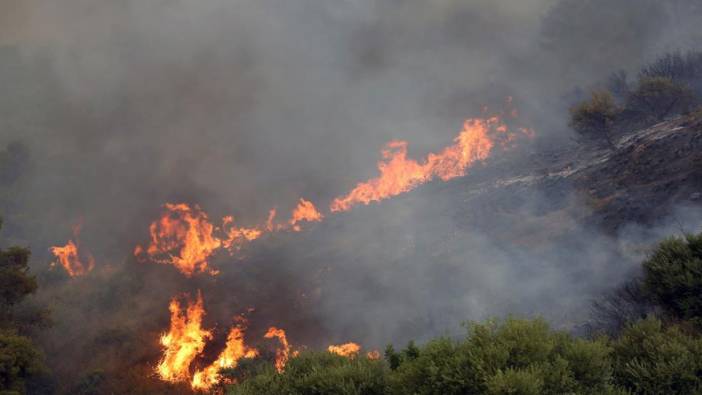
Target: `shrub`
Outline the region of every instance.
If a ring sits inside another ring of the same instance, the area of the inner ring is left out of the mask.
[[[570,125],[582,138],[598,141],[605,141],[610,147],[614,147],[613,138],[613,129],[617,116],[621,113],[621,109],[617,106],[613,97],[609,91],[594,91],[590,99],[579,104],[570,109],[571,116]]]
[[[325,352],[303,352],[298,356],[289,360],[283,372],[278,374],[273,367],[267,368],[254,377],[230,388],[228,393],[237,395],[260,394],[334,394],[353,395],[357,394],[378,395],[384,394],[387,369],[383,361],[369,359],[363,356],[349,358]]]
[[[635,278],[626,282],[612,291],[606,293],[593,302],[591,316],[587,326],[592,334],[604,334],[612,336],[616,336],[631,323],[639,321],[656,312],[656,308],[655,303],[651,300],[651,296],[644,288],[642,279]]]
[[[614,391],[610,384],[612,372],[610,357],[611,350],[604,339],[592,341],[576,339],[564,333],[550,330],[545,321],[509,319],[502,323],[471,324],[468,337],[464,341],[458,342],[443,338],[432,341],[420,349],[417,358],[403,360],[399,367],[390,375],[390,394],[559,394],[563,393],[600,394]]]
[[[688,235],[683,238],[670,238],[660,243],[649,258],[643,264],[645,276],[643,284],[654,300],[658,304],[674,318],[692,321],[698,325],[702,325],[702,233],[695,235]]]
[[[407,358],[407,349],[401,353],[405,355],[400,364],[390,377],[388,393],[393,394],[467,394],[482,394],[485,390],[484,377],[482,371],[482,362],[472,353],[467,344],[459,342],[446,338],[440,338],[432,341],[419,349],[415,357]]]
[[[660,57],[653,62],[643,67],[640,73],[640,78],[666,78],[689,86],[699,94],[702,87],[702,52],[689,52],[685,54],[678,52],[673,53],[668,53]]]
[[[666,119],[667,117],[687,112],[692,108],[695,102],[695,96],[691,89],[685,84],[680,82],[675,81],[667,77],[644,77],[639,82],[637,87],[628,97],[626,104],[626,110],[634,117],[642,123],[658,122]]]
[[[617,383],[636,394],[687,394],[700,393],[702,387],[702,340],[685,334],[676,326],[665,328],[660,320],[653,318],[643,320],[624,331],[621,337],[614,342],[614,376]]]

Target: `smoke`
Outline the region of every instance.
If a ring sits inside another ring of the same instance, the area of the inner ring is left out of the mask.
[[[507,96],[513,97],[522,121],[538,131],[538,146],[559,146],[572,137],[566,126],[567,99],[578,86],[587,89],[617,69],[633,70],[662,51],[691,48],[699,44],[699,10],[694,1],[520,0],[439,1],[309,0],[106,1],[70,0],[59,3],[24,0],[3,2],[0,8],[0,76],[5,91],[0,102],[0,147],[17,140],[26,148],[21,177],[3,188],[13,191],[0,197],[8,239],[32,247],[37,271],[47,270],[49,246],[65,243],[75,223],[82,222],[81,244],[95,256],[98,276],[70,282],[53,271],[45,275],[46,301],[70,293],[54,305],[57,325],[48,346],[83,364],[63,367],[74,373],[99,366],[153,363],[158,357],[155,339],[168,325],[168,299],[183,292],[204,291],[207,325],[225,330],[233,316],[249,311],[252,333],[261,333],[267,324],[288,328],[293,342],[312,345],[358,341],[373,347],[457,330],[461,321],[511,313],[544,315],[566,328],[579,320],[590,299],[635,271],[642,255],[628,246],[648,243],[670,228],[668,222],[652,228],[627,228],[613,237],[580,223],[586,206],[565,186],[561,197],[512,189],[474,197],[470,179],[433,186],[386,203],[335,216],[305,233],[272,235],[255,243],[242,258],[221,256],[214,263],[223,270],[218,278],[183,279],[169,267],[136,263],[131,256],[134,245],[146,241],[148,226],[166,202],[198,203],[214,218],[231,214],[244,225],[262,221],[272,206],[287,214],[302,196],[323,207],[360,181],[375,175],[379,148],[392,138],[410,141],[410,154],[419,156],[449,144],[466,118],[481,113],[483,105],[499,110]],[[125,338],[135,339],[130,350],[94,357],[95,344],[116,346]],[[60,339],[69,330],[75,337]]]

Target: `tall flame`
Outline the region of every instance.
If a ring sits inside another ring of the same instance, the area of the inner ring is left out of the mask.
[[[291,353],[291,348],[289,344],[287,339],[286,332],[282,329],[274,327],[270,327],[264,337],[268,339],[277,338],[280,344],[280,347],[276,349],[275,366],[278,372],[282,372],[286,365]]]
[[[244,341],[244,331],[241,327],[237,326],[231,329],[228,336],[226,346],[217,359],[212,364],[201,370],[194,373],[191,383],[192,388],[202,390],[206,390],[210,388],[221,381],[221,377],[219,371],[226,368],[234,368],[242,358],[253,358],[258,356],[258,350],[247,346]]]
[[[361,346],[355,343],[351,342],[339,345],[330,345],[328,348],[328,352],[342,356],[349,357],[354,357],[360,352]]]
[[[88,253],[84,255],[83,259],[80,257],[78,241],[69,240],[65,246],[54,246],[50,248],[51,253],[58,259],[58,261],[71,277],[81,276],[86,274],[94,268],[95,261],[92,255]],[[77,240],[80,232],[81,225],[78,224],[73,227],[74,238]]]
[[[213,271],[208,268],[208,259],[223,243],[213,235],[214,227],[209,221],[207,215],[197,206],[191,207],[186,204],[176,204],[166,203],[166,211],[159,220],[152,223],[150,227],[151,242],[145,251],[153,260],[160,263],[172,264],[188,277],[197,272]],[[135,250],[135,256],[145,252],[140,245]]]
[[[156,371],[162,380],[170,382],[180,382],[190,380],[190,366],[193,360],[203,351],[207,341],[212,338],[212,333],[202,328],[202,320],[205,313],[202,296],[198,291],[197,299],[194,304],[189,302],[184,316],[180,302],[175,298],[171,300],[169,307],[171,315],[171,322],[169,331],[161,336],[160,342],[164,349],[164,355],[156,367]]]
[[[379,176],[358,184],[349,194],[334,199],[330,206],[331,212],[347,211],[357,204],[368,204],[386,199],[409,191],[420,185],[437,178],[445,181],[465,175],[467,169],[477,162],[488,158],[495,144],[493,134],[508,134],[508,129],[497,116],[489,119],[470,119],[465,121],[463,129],[459,135],[454,139],[454,144],[437,153],[430,153],[421,163],[407,157],[408,142],[404,141],[390,141],[382,151],[382,159],[378,163]]]

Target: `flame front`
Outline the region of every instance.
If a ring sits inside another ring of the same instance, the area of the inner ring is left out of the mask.
[[[150,244],[145,248],[138,244],[134,250],[134,255],[140,258],[146,255],[154,262],[173,265],[188,278],[197,273],[218,274],[218,271],[209,267],[208,259],[222,248],[234,253],[250,242],[259,238],[266,233],[286,230],[301,231],[301,221],[318,222],[324,217],[309,200],[301,199],[288,222],[275,224],[276,209],[271,209],[266,223],[250,227],[236,227],[233,216],[224,216],[221,227],[213,226],[205,212],[197,206],[192,207],[184,203],[176,204],[168,203],[164,205],[165,211],[159,220],[153,222],[149,227]]]
[[[156,367],[156,371],[162,380],[170,382],[177,382],[188,381],[190,377],[190,366],[193,360],[203,351],[207,341],[212,338],[212,333],[202,328],[202,320],[205,313],[202,296],[199,292],[195,304],[189,302],[184,316],[180,303],[174,298],[170,303],[169,308],[171,315],[171,322],[169,331],[161,336],[160,342],[164,349],[163,357]]]
[[[330,206],[331,212],[347,211],[357,204],[368,204],[386,199],[409,191],[420,185],[437,178],[445,181],[465,175],[467,169],[475,163],[488,158],[495,144],[493,134],[508,134],[508,129],[497,116],[489,119],[471,119],[466,121],[462,131],[454,140],[454,144],[437,153],[429,153],[422,163],[407,158],[407,151],[408,143],[404,141],[390,141],[382,151],[382,160],[378,163],[379,177],[358,184],[349,194],[334,199]]]
[[[347,357],[355,357],[360,352],[361,346],[352,342],[339,345],[330,345],[328,348],[328,352],[342,356]]]
[[[275,366],[278,372],[282,372],[289,358],[291,353],[290,348],[285,331],[281,329],[274,327],[270,327],[264,337],[268,339],[277,338],[280,343],[280,347],[276,349]]]
[[[71,277],[81,276],[86,274],[94,268],[95,261],[92,255],[88,253],[84,255],[84,260],[81,259],[79,247],[77,241],[69,240],[65,246],[54,246],[50,248],[51,253],[58,259],[58,261]],[[77,240],[81,229],[81,224],[79,223],[73,227],[74,238]]]
[[[258,356],[258,350],[247,346],[244,341],[244,331],[241,327],[237,326],[230,330],[225,348],[219,356],[213,363],[202,370],[195,372],[192,379],[191,384],[192,388],[202,390],[206,390],[220,382],[221,378],[219,371],[226,368],[234,368],[242,358],[253,358]]]

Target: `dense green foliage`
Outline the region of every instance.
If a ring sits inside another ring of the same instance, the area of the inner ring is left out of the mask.
[[[613,352],[615,382],[636,394],[697,394],[702,393],[702,339],[699,335],[686,334],[682,328],[674,325],[665,327],[660,320],[649,318],[638,323],[625,330],[619,338],[613,342],[614,354]]]
[[[306,352],[290,360],[284,372],[279,374],[270,364],[228,388],[228,393],[238,395],[261,394],[533,394],[695,394],[702,390],[702,337],[688,333],[677,325],[665,325],[656,318],[649,318],[629,326],[617,339],[611,340],[605,337],[594,339],[577,338],[563,332],[551,330],[543,320],[509,319],[501,323],[472,324],[467,337],[459,341],[441,337],[419,347],[411,344],[398,352],[389,347],[384,361],[370,360],[364,356],[348,358],[326,353]]]
[[[362,355],[350,358],[324,353],[306,352],[290,360],[284,372],[278,373],[271,364],[261,360],[252,360],[224,373],[239,384],[229,386],[228,393],[238,395],[261,394],[476,394],[702,394],[702,333],[699,328],[702,299],[702,234],[663,240],[643,264],[645,276],[627,283],[604,304],[606,314],[601,319],[615,319],[620,330],[612,332],[613,336],[577,337],[567,333],[552,330],[544,320],[508,319],[502,322],[471,323],[464,339],[438,338],[418,347],[412,342],[397,352],[392,345],[387,347],[384,361],[371,360]],[[660,317],[639,318],[645,312],[653,313],[655,306],[665,313]]]
[[[305,352],[290,360],[283,373],[279,374],[270,364],[256,375],[240,384],[232,387],[229,393],[241,395],[268,394],[272,395],[283,394],[344,394],[348,395],[355,394],[384,394],[388,370],[383,362],[362,357],[349,359],[344,357],[328,353]]]

